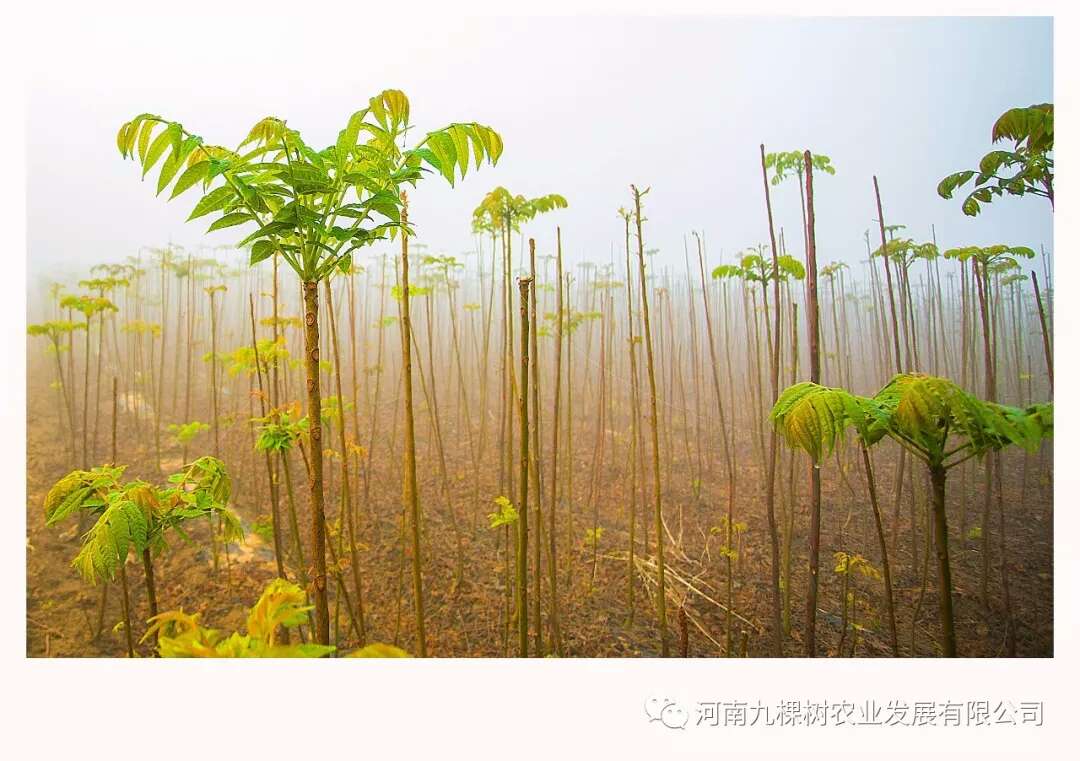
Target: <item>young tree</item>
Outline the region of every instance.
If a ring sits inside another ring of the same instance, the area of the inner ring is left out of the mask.
[[[807,282],[806,298],[808,349],[811,381],[820,382],[820,340],[815,227],[815,215],[813,185],[813,160],[811,152],[807,150],[804,155],[806,194],[806,260]],[[811,462],[811,506],[809,548],[809,570],[810,574],[806,614],[806,653],[812,658],[816,653],[816,624],[820,543],[821,499],[821,480],[820,465]]]
[[[225,541],[243,539],[243,532],[239,519],[228,507],[231,491],[231,482],[222,462],[214,457],[202,457],[169,478],[170,486],[159,488],[140,480],[121,482],[125,466],[105,466],[71,472],[54,484],[46,496],[44,507],[46,526],[51,526],[77,513],[96,517],[96,521],[83,538],[83,544],[72,564],[90,584],[101,578],[110,581],[119,576],[123,590],[123,605],[129,656],[133,656],[131,621],[125,568],[130,548],[142,557],[150,616],[158,614],[153,558],[167,547],[165,536],[170,529],[184,534],[181,525],[192,519],[217,517],[223,522]]]
[[[653,341],[650,317],[643,236],[643,219],[641,211],[641,199],[650,189],[640,190],[635,185],[631,185],[634,207],[634,220],[637,234],[639,283],[646,356],[646,365],[649,389],[649,413],[652,456],[654,517],[657,548],[658,585],[656,598],[661,638],[661,655],[666,658],[669,654],[669,634],[667,626],[662,505],[662,489],[660,477],[660,461],[656,382],[655,375]]]
[[[978,216],[982,206],[1007,193],[1014,196],[1032,195],[1047,198],[1054,206],[1054,161],[1051,155],[1054,147],[1054,107],[1051,102],[1010,109],[1000,116],[992,128],[992,143],[1007,141],[1012,143],[1012,150],[993,150],[982,157],[978,170],[965,170],[948,175],[937,185],[937,192],[942,198],[951,199],[954,192],[974,179],[974,188],[966,197],[961,206],[963,213],[969,216]]]
[[[61,307],[80,312],[84,317],[83,329],[85,333],[85,343],[83,356],[84,368],[82,416],[82,465],[84,470],[89,467],[89,446],[88,442],[89,420],[90,350],[90,333],[93,317],[105,311],[118,312],[117,307],[108,299],[103,297],[86,295],[82,296],[66,296],[61,301]]]
[[[899,656],[890,563],[869,450],[873,442],[870,427],[872,420],[859,406],[859,401],[843,389],[825,387],[809,381],[791,386],[783,392],[770,413],[770,420],[789,446],[804,450],[815,463],[819,464],[841,443],[847,425],[854,427],[860,445],[882,561],[887,613],[889,621],[891,643],[894,656]],[[818,427],[816,432],[807,432],[799,427],[807,424]]]
[[[935,551],[938,569],[942,653],[949,657],[957,655],[945,502],[947,471],[967,460],[1016,445],[1034,452],[1042,440],[1053,434],[1053,403],[1038,404],[1022,409],[979,400],[949,380],[917,373],[898,374],[872,398],[860,397],[841,389],[825,389],[813,383],[800,383],[784,391],[771,416],[791,446],[797,446],[819,459],[839,442],[848,426],[855,428],[863,442],[870,446],[888,435],[927,467],[931,481]]]
[[[407,230],[401,218],[402,187],[415,184],[432,169],[452,184],[466,174],[471,158],[478,169],[483,161],[497,162],[503,145],[496,131],[477,123],[454,123],[426,135],[414,148],[404,150],[398,145],[411,127],[409,100],[400,90],[387,90],[370,99],[367,107],[353,113],[334,144],[321,150],[313,149],[279,117],[267,117],[257,123],[235,150],[208,144],[179,124],[145,112],[122,125],[116,140],[122,156],[140,161],[144,177],[163,158],[156,188],[159,194],[174,182],[171,199],[197,185],[205,192],[188,219],[218,214],[208,231],[254,223],[258,227],[237,245],[251,245],[251,265],[280,253],[302,282],[304,318],[304,356],[308,415],[310,420],[321,420],[319,304],[318,284],[338,266],[349,264],[354,251],[388,235]],[[315,639],[321,644],[329,643],[329,613],[326,588],[325,527],[321,426],[311,425],[310,484],[314,570]]]
[[[513,296],[511,284],[512,262],[512,234],[519,231],[522,223],[530,221],[540,214],[567,207],[568,203],[564,197],[554,193],[531,198],[513,194],[501,185],[486,194],[473,212],[473,229],[477,232],[490,233],[494,244],[495,236],[500,234],[502,242],[502,289],[503,347],[500,376],[503,380],[500,437],[500,479],[505,473],[512,488],[513,481],[512,453],[513,433],[511,400],[514,395]]]
[[[519,657],[528,657],[528,534],[529,438],[529,355],[530,351],[529,336],[530,325],[529,314],[529,300],[532,283],[531,278],[520,278],[518,282],[519,287],[520,341],[521,363],[518,395],[519,435],[519,476],[518,493],[519,519],[517,523],[518,533],[518,546],[516,570],[517,614],[519,641]],[[536,620],[535,625],[540,627],[540,622]]]
[[[942,256],[959,261],[963,265],[970,261],[977,293],[983,345],[985,397],[988,401],[996,402],[998,398],[997,371],[997,332],[994,328],[993,306],[994,298],[994,279],[999,275],[1020,270],[1018,258],[1034,258],[1034,251],[1027,247],[998,244],[986,247],[972,246],[946,250]],[[987,461],[985,471],[984,497],[982,515],[982,547],[980,592],[984,607],[989,607],[990,538],[989,518],[991,501],[996,497],[999,511],[1003,511],[1003,498],[1000,483],[1000,458],[996,452]],[[1015,641],[1008,587],[1007,563],[1002,557],[1002,580],[1008,618],[1008,645],[1010,650],[1014,649]]]
[[[61,353],[69,349],[64,345],[64,338],[71,335],[77,330],[86,328],[86,323],[78,323],[69,321],[49,321],[44,323],[27,325],[27,332],[28,336],[46,336],[49,340],[48,352],[54,356],[56,362],[58,390],[67,416],[70,435],[71,458],[74,463],[77,456],[76,433],[73,404],[71,397],[75,391],[65,384],[63,368],[61,361]],[[65,414],[61,413],[60,420],[62,425]]]

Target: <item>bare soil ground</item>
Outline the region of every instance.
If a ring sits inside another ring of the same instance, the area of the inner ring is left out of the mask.
[[[119,657],[125,654],[118,585],[110,585],[101,632],[97,632],[101,587],[89,587],[71,566],[80,538],[75,521],[46,530],[41,507],[48,488],[70,468],[69,453],[58,432],[53,395],[34,388],[27,411],[27,657]],[[514,635],[506,645],[504,562],[499,532],[485,526],[496,484],[482,483],[483,504],[472,505],[471,465],[451,461],[455,506],[461,516],[463,564],[458,574],[456,544],[434,467],[421,467],[421,490],[426,518],[424,560],[430,654],[438,656],[498,656],[515,653]],[[592,554],[582,541],[566,552],[566,513],[559,513],[559,576],[564,654],[570,656],[657,656],[660,648],[649,568],[643,565],[635,578],[635,616],[629,622],[627,543],[629,493],[622,442],[612,436],[621,454],[603,470],[598,495],[603,534],[592,584]],[[725,562],[709,532],[726,510],[725,478],[719,461],[705,475],[700,500],[692,492],[689,465],[674,452],[664,499],[669,542],[669,622],[673,652],[697,656],[722,656],[725,630]],[[1028,459],[1026,496],[1020,494],[1023,454],[1005,456],[1006,558],[1020,657],[1053,655],[1053,559],[1052,449]],[[159,606],[200,613],[203,624],[228,631],[242,628],[247,609],[276,572],[272,549],[251,531],[244,545],[233,545],[215,573],[206,527],[199,527],[190,546],[178,540],[156,563]],[[377,448],[369,504],[359,507],[366,640],[396,643],[411,650],[414,634],[408,562],[400,546],[400,464]],[[1006,652],[998,520],[993,518],[988,610],[980,602],[981,542],[960,535],[959,516],[965,489],[968,528],[979,523],[982,471],[962,484],[958,476],[949,486],[953,573],[959,653],[965,656],[1003,656]],[[823,469],[824,497],[818,625],[819,654],[837,655],[841,629],[841,583],[833,568],[833,551],[857,552],[877,563],[877,542],[859,471],[848,472],[849,491],[831,463]],[[759,464],[748,449],[740,454],[736,516],[747,525],[734,583],[736,654],[744,631],[747,656],[770,654],[769,544]],[[926,589],[917,618],[913,614],[923,586],[923,563],[912,563],[908,496],[901,509],[900,535],[892,555],[900,644],[903,655],[930,656],[938,654],[936,575],[932,555]],[[225,438],[222,455],[234,477],[234,506],[247,524],[270,507],[256,503],[266,491],[251,485],[266,472],[250,453],[250,434],[238,424]],[[889,650],[880,583],[859,578],[856,583],[857,622],[864,628],[854,651],[857,656],[888,656]],[[793,553],[791,628],[785,647],[787,655],[803,655],[806,577],[806,507],[797,499]],[[128,416],[120,417],[120,460],[130,463],[128,475],[156,480],[153,448],[140,441]],[[590,461],[584,450],[575,468],[574,536],[583,536],[592,516],[584,504]],[[146,603],[141,565],[132,557],[127,568],[137,639],[145,631]],[[876,469],[888,528],[891,532],[894,461],[891,455],[877,457]],[[332,621],[345,651],[359,643],[345,610],[331,600]],[[180,449],[171,445],[162,457],[166,472],[180,465]],[[647,532],[650,547],[656,546],[652,528],[638,519],[637,537]],[[922,561],[925,539],[920,516],[917,537]],[[794,469],[797,483],[807,479],[802,461]],[[433,454],[420,439],[421,464]],[[151,643],[141,643],[137,653],[151,655]],[[916,494],[925,494],[915,473]]]

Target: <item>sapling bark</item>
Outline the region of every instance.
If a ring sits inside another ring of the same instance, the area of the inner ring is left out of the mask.
[[[716,346],[705,271],[703,245],[701,238],[695,232],[704,315],[705,316],[710,358],[711,378],[717,408],[720,430],[721,448],[727,480],[727,507],[725,533],[725,541],[728,551],[725,555],[726,565],[726,601],[727,607],[725,625],[726,638],[725,653],[729,658],[733,653],[733,560],[732,556],[733,508],[735,492],[735,471],[732,451],[729,445],[724,407],[717,364]],[[632,435],[636,441],[637,430],[636,386],[634,386],[634,425],[632,429]],[[633,344],[631,334],[631,367],[635,380]],[[730,361],[728,367],[730,373]]]
[[[401,241],[401,298],[399,302],[399,312],[402,360],[402,384],[404,395],[404,475],[403,506],[408,511],[411,529],[412,549],[412,573],[416,627],[416,646],[419,657],[427,657],[422,569],[420,510],[416,470],[415,431],[413,407],[412,358],[410,341],[411,331],[408,235],[406,231],[408,222],[408,210],[407,197],[403,191],[401,214],[403,228],[400,233]]]
[[[559,608],[556,523],[558,488],[558,464],[562,355],[563,329],[564,319],[561,229],[556,227],[557,248],[556,279],[555,352],[553,398],[550,497],[548,520],[550,618],[554,648],[557,655],[563,656]]]
[[[1039,317],[1044,355],[1048,376],[1050,393],[1053,397],[1053,386],[1054,382],[1053,367],[1053,361],[1049,334],[1047,326],[1047,320],[1039,287],[1037,275],[1033,269],[1030,274],[1036,301]]]
[[[886,605],[889,627],[892,652],[894,657],[899,657],[899,651],[893,599],[893,592],[891,572],[886,541],[881,514],[879,507],[872,463],[868,447],[864,442],[860,442],[860,446],[868,488],[869,496],[874,517],[877,537],[882,560],[882,569],[884,581]]]
[[[656,599],[661,639],[661,656],[666,658],[669,654],[669,635],[667,627],[662,501],[662,489],[660,477],[660,459],[656,385],[653,350],[653,342],[649,310],[648,287],[645,272],[645,257],[642,226],[641,198],[649,189],[641,191],[635,186],[630,185],[634,201],[634,216],[637,235],[638,250],[639,280],[646,352],[646,363],[650,395],[650,420],[652,455],[653,495],[655,530],[657,553],[657,586]]]
[[[633,624],[635,612],[635,541],[636,513],[638,504],[639,474],[638,464],[640,457],[638,449],[640,437],[639,427],[640,413],[635,327],[633,304],[633,284],[631,267],[630,228],[632,216],[631,211],[620,208],[619,213],[624,221],[625,249],[626,297],[628,335],[628,352],[631,381],[630,382],[630,468],[631,472],[629,510],[629,536],[627,577],[628,593],[629,623]]]
[[[529,657],[528,602],[528,516],[529,420],[528,404],[529,374],[529,296],[532,283],[529,278],[522,278],[518,280],[520,301],[520,346],[521,358],[520,387],[518,396],[519,438],[518,520],[517,525],[518,536],[516,568],[516,610],[518,629],[518,657]]]
[[[770,536],[771,564],[770,568],[771,582],[770,588],[773,636],[773,655],[780,657],[783,652],[780,590],[779,585],[780,564],[778,535],[775,511],[775,478],[777,454],[777,436],[774,430],[770,435],[769,453],[766,480],[766,509]],[[777,339],[771,346],[770,385],[772,399],[776,401],[779,391],[779,341],[780,327],[779,276],[778,258],[766,166],[765,147],[761,144],[760,149],[762,172],[770,234],[772,258],[775,311],[774,321]],[[812,633],[807,644],[808,654],[812,654]]]
[[[452,589],[455,600],[464,578],[464,551],[459,519],[451,488],[442,433],[435,380],[433,345],[435,341],[432,335],[431,305],[433,301],[429,296],[426,301],[426,313],[428,332],[428,355],[432,381],[429,388],[423,368],[422,353],[414,334],[413,343],[417,355],[421,389],[429,414],[439,466],[440,479],[454,538],[455,552],[455,568]]]
[[[810,151],[804,153],[805,165],[807,218],[807,260],[806,271],[807,293],[807,319],[808,345],[811,382],[817,383],[820,379],[819,322],[817,284],[817,275],[813,186],[813,167]],[[820,465],[811,462],[811,513],[809,563],[810,578],[807,599],[806,632],[806,654],[812,658],[816,653],[816,624],[820,537],[821,503],[821,484]]]
[[[354,514],[351,498],[349,468],[349,452],[345,432],[345,420],[344,397],[342,392],[340,358],[338,341],[337,324],[334,314],[331,282],[329,278],[324,281],[328,313],[330,318],[331,338],[335,387],[340,415],[338,422],[339,443],[341,459],[341,497],[339,519],[344,519],[349,547],[349,560],[352,579],[357,601],[356,606],[356,618],[361,646],[366,643],[366,630],[363,601],[364,597],[359,561]]]
[[[279,497],[273,464],[272,453],[268,449],[264,452],[271,506],[271,525],[275,561],[278,578],[287,579],[283,564],[284,558],[281,541],[281,526]],[[254,353],[259,392],[260,417],[265,419],[267,415],[266,394],[264,388],[262,365],[259,353],[255,314],[254,296],[250,296],[250,316],[252,332],[252,345]]]
[[[539,457],[540,449],[539,368],[539,357],[536,286],[537,282],[536,267],[535,240],[529,237],[530,284],[529,309],[531,419],[531,453],[530,466],[534,508],[534,522],[537,537],[533,544],[533,558],[534,578],[533,601],[534,650],[536,657],[544,657],[543,630],[541,617],[542,601],[542,577],[541,564],[543,537],[542,504],[542,475]]]

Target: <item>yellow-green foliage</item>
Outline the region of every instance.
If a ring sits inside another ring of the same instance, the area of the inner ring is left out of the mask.
[[[1024,409],[983,401],[966,392],[950,380],[916,373],[910,373],[897,376],[873,398],[887,415],[887,432],[900,440],[915,444],[918,450],[929,454],[929,459],[938,460],[945,455],[946,436],[960,437],[963,447],[976,454],[1001,449],[1011,444],[1030,450],[1037,449],[1041,440],[1052,435],[1052,403],[1034,405]]]
[[[539,214],[568,207],[568,201],[562,196],[555,193],[528,199],[521,195],[513,195],[506,189],[500,186],[489,192],[473,212],[473,231],[491,233],[501,231],[509,224],[512,230],[518,230],[521,223],[533,219]]]
[[[47,336],[54,345],[58,344],[63,335],[86,327],[85,323],[77,323],[70,321],[50,321],[45,323],[28,325],[27,330],[27,334],[31,336]]]
[[[181,444],[186,444],[190,442],[197,436],[211,428],[208,424],[197,421],[179,424],[168,424],[168,431],[172,433],[177,442]]]
[[[243,531],[239,518],[226,506],[232,493],[229,478],[222,462],[212,457],[202,457],[185,467],[184,471],[171,477],[169,487],[159,488],[139,480],[121,483],[124,467],[103,466],[87,471],[77,470],[61,478],[46,495],[44,509],[46,525],[50,526],[79,511],[85,511],[96,517],[95,523],[83,537],[83,543],[72,564],[88,582],[95,583],[99,579],[113,579],[132,548],[138,553],[148,549],[155,554],[166,546],[165,535],[172,528],[183,535],[182,523],[195,518],[219,516],[225,541],[242,541]]]
[[[818,463],[843,442],[848,426],[867,444],[874,444],[887,434],[928,463],[949,466],[960,460],[946,461],[955,455],[962,457],[979,455],[1015,444],[1029,450],[1037,449],[1041,440],[1053,434],[1053,406],[1048,403],[1019,408],[979,400],[948,379],[917,373],[907,373],[896,376],[872,398],[860,397],[838,388],[829,388],[807,382],[792,385],[782,393],[770,413],[770,420],[789,446],[802,449]]]
[[[60,304],[61,308],[78,311],[84,315],[88,320],[93,316],[104,311],[111,311],[115,312],[119,309],[108,299],[103,297],[88,295],[78,296],[70,295],[62,298]]]
[[[517,521],[519,517],[518,513],[508,498],[504,496],[498,496],[494,501],[497,507],[495,512],[488,514],[489,528],[496,528],[500,526],[513,524]]]
[[[110,491],[117,486],[126,467],[99,467],[88,471],[78,470],[71,472],[56,482],[46,495],[44,506],[46,525],[50,526],[81,509],[98,509],[106,506],[102,493]]]
[[[343,413],[353,410],[353,405],[346,400],[343,405],[339,397],[335,396],[328,396],[322,399],[321,414],[321,419],[324,424],[340,423]]]
[[[309,426],[307,416],[299,417],[299,410],[285,410],[277,409],[272,411],[265,417],[257,418],[252,421],[259,424],[259,435],[255,444],[257,451],[278,452],[287,452],[307,433]]]
[[[230,376],[251,375],[256,372],[256,347],[244,345],[237,348],[220,358],[226,363],[226,371]],[[260,369],[265,373],[269,368],[289,360],[289,353],[285,346],[284,338],[280,335],[276,341],[272,338],[260,339],[258,343],[258,357]]]
[[[217,503],[224,504],[229,501],[231,494],[231,481],[223,463],[219,459],[209,456],[203,456],[186,466],[183,472],[170,477],[169,481],[175,485],[182,492],[191,493],[204,491]]]
[[[161,162],[156,184],[159,195],[172,184],[171,198],[197,186],[203,194],[187,219],[219,214],[207,232],[251,224],[256,228],[236,246],[250,246],[252,265],[277,254],[306,281],[322,280],[334,271],[351,271],[353,251],[405,228],[401,218],[402,186],[416,184],[430,168],[452,184],[467,174],[471,158],[477,169],[484,160],[495,165],[503,149],[501,137],[489,127],[472,122],[451,124],[429,133],[411,150],[400,145],[411,129],[409,100],[401,90],[385,90],[369,100],[368,105],[352,114],[332,145],[319,150],[311,147],[282,119],[272,116],[260,120],[234,150],[211,144],[177,123],[146,112],[121,125],[116,144],[123,157],[138,161],[144,177]],[[319,215],[325,220],[354,220],[346,226],[314,223]]]
[[[156,635],[159,654],[164,657],[319,657],[334,651],[332,646],[313,644],[278,644],[276,637],[277,627],[295,627],[304,622],[311,607],[306,605],[306,595],[298,586],[282,579],[275,579],[267,587],[248,615],[245,634],[235,632],[226,637],[216,630],[205,628],[198,624],[198,614],[189,615],[180,610],[164,612],[150,619],[151,625],[143,639]]]
[[[197,614],[186,614],[181,610],[167,611],[149,620],[151,624],[143,640],[156,635],[159,655],[166,657],[237,658],[274,658],[321,657],[336,651],[333,646],[310,643],[281,644],[277,639],[281,628],[291,629],[306,623],[310,609],[305,592],[294,583],[279,578],[271,581],[250,611],[246,621],[246,633],[235,632],[227,636],[216,630],[202,627],[199,623]],[[350,653],[348,657],[374,658],[379,657],[411,657],[405,651],[390,645],[375,643]]]
[[[770,420],[789,447],[802,449],[816,462],[820,462],[834,450],[844,439],[848,425],[864,426],[867,417],[875,408],[871,405],[861,403],[860,399],[842,389],[824,387],[808,381],[791,386],[782,393],[770,413]]]
[[[114,579],[120,563],[125,562],[131,547],[139,554],[149,546],[151,530],[151,518],[126,490],[110,493],[107,507],[85,536],[82,546],[72,564],[88,583],[95,583],[99,578]]]
[[[121,328],[123,332],[139,334],[149,333],[154,337],[160,336],[161,330],[161,326],[156,323],[152,323],[141,320],[130,320],[124,324]]]
[[[834,554],[835,565],[834,572],[843,575],[858,574],[869,579],[881,580],[882,576],[880,571],[868,560],[862,556],[837,550]]]

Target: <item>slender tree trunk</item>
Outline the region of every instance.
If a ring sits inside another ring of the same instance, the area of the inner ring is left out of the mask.
[[[804,153],[806,175],[807,229],[807,262],[806,271],[807,293],[807,321],[809,356],[811,382],[820,383],[819,320],[813,186],[813,170],[810,151]],[[806,653],[808,657],[814,657],[816,646],[816,622],[820,542],[821,498],[821,481],[819,464],[811,463],[811,514],[809,558],[809,585],[807,599],[806,628]]]
[[[309,579],[296,507],[295,492],[291,475],[291,465],[289,461],[289,449],[280,452],[282,469],[285,485],[290,524],[293,541],[297,574],[304,589],[309,588]]]
[[[766,507],[770,538],[771,561],[770,574],[770,587],[773,639],[773,655],[777,657],[783,656],[781,603],[780,592],[780,552],[775,507],[775,479],[778,439],[777,433],[773,430],[770,435],[766,490]],[[762,171],[769,225],[776,307],[775,319],[777,336],[779,336],[780,307],[779,300],[778,260],[768,181],[765,163],[765,149],[762,143],[760,149]],[[773,404],[779,395],[779,339],[773,344],[770,372],[770,386]],[[760,409],[756,409],[757,417],[760,418]]]
[[[938,566],[940,620],[942,629],[941,644],[943,655],[947,657],[957,656],[954,624],[951,577],[948,550],[948,539],[945,504],[946,469],[940,465],[930,467],[932,489],[935,538],[935,550]]]
[[[150,616],[152,618],[158,615],[158,609],[153,562],[149,548],[142,550],[142,560],[144,570]]]
[[[878,179],[874,176],[873,181],[878,218],[883,265],[886,276],[886,286],[891,324],[893,354],[895,373],[901,373],[903,368],[900,347],[900,334],[897,319],[890,264],[887,254],[887,242]],[[901,447],[898,459],[894,503],[893,528],[893,548],[895,549],[899,534],[899,516],[907,451]],[[912,564],[915,569],[917,562],[913,552]]]
[[[979,301],[979,310],[981,319],[984,366],[985,399],[994,403],[996,396],[994,345],[992,340],[989,313],[989,283],[985,264],[981,269],[977,259],[972,259],[972,268]],[[993,495],[993,471],[996,464],[996,456],[992,453],[985,458],[982,515],[980,598],[984,609],[989,609],[990,546],[990,511]]]
[[[363,599],[363,589],[357,549],[357,540],[353,507],[351,498],[349,468],[349,455],[345,432],[345,404],[342,390],[340,357],[336,319],[334,313],[331,283],[329,279],[324,282],[331,333],[335,386],[340,414],[339,425],[339,443],[341,458],[341,510],[343,514],[338,517],[344,521],[349,545],[349,559],[352,578],[357,600],[356,609],[356,620],[361,646],[366,642],[366,631]]]
[[[309,486],[311,502],[311,548],[314,566],[312,582],[315,610],[314,640],[320,644],[329,644],[329,613],[327,591],[326,540],[323,481],[323,457],[321,415],[321,397],[319,360],[320,344],[318,318],[319,308],[318,281],[308,280],[303,283],[304,321],[304,355],[306,382],[307,413],[311,443]]]
[[[521,345],[521,364],[518,403],[519,422],[520,426],[519,447],[518,520],[518,537],[516,561],[516,587],[517,593],[516,608],[519,643],[519,657],[528,657],[528,616],[528,537],[529,433],[528,426],[529,350],[529,300],[530,278],[519,278]]]
[[[118,571],[121,582],[122,594],[121,600],[127,649],[127,657],[134,658],[134,642],[131,624],[130,603],[130,599],[125,567],[126,563],[126,558],[120,558]]]
[[[216,458],[220,458],[219,418],[218,414],[217,363],[216,337],[217,333],[215,295],[214,289],[209,289],[210,307],[211,337],[210,370],[211,404],[212,416],[213,452]],[[216,574],[218,570],[218,530],[215,526],[213,513],[211,514],[210,524],[214,569]],[[220,517],[216,526],[220,528]],[[155,415],[158,410],[155,406]],[[163,380],[159,378],[159,384]],[[156,424],[156,429],[160,427]]]
[[[669,634],[667,626],[664,549],[663,537],[662,496],[656,386],[651,325],[650,320],[642,228],[641,201],[642,192],[632,185],[635,207],[635,220],[638,242],[639,279],[646,351],[646,361],[650,395],[650,421],[653,462],[653,493],[658,575],[657,602],[661,640],[661,656],[669,657]]]
[[[89,469],[88,430],[89,426],[88,421],[89,406],[88,401],[90,357],[90,328],[91,324],[90,315],[87,313],[85,327],[84,368],[82,438],[82,461],[84,470]]]
[[[718,412],[722,453],[728,484],[728,504],[725,543],[728,551],[725,555],[726,563],[726,602],[727,606],[725,626],[726,637],[725,644],[725,653],[729,658],[733,653],[733,561],[732,556],[733,540],[734,465],[731,449],[728,444],[727,427],[719,377],[714,333],[705,272],[703,246],[700,236],[697,240],[699,271],[702,289],[703,310],[705,315],[710,357],[711,377]],[[631,348],[631,364],[633,369],[633,348]],[[635,425],[632,435],[637,435]]]
[[[417,484],[415,442],[415,428],[413,410],[412,364],[410,337],[411,329],[409,282],[408,237],[404,230],[407,225],[407,196],[402,192],[401,274],[400,327],[402,347],[402,377],[405,410],[404,477],[403,501],[410,518],[412,545],[412,570],[416,627],[416,650],[420,657],[427,657],[422,570],[421,539],[421,517]]]
[[[631,481],[630,485],[628,565],[627,572],[629,624],[633,624],[635,613],[635,580],[636,576],[635,555],[636,512],[638,508],[639,472],[638,463],[640,459],[639,446],[640,402],[634,326],[633,299],[630,241],[630,216],[627,212],[624,218],[625,248],[626,294],[630,378],[631,428],[630,457]]]
[[[112,410],[111,445],[111,456],[110,463],[115,465],[117,457],[117,408],[118,404],[117,391],[117,378],[114,376],[112,380]]]
[[[61,345],[59,339],[53,339],[53,352],[56,362],[59,387],[64,404],[64,410],[67,414],[70,437],[70,448],[71,460],[73,467],[77,459],[76,428],[73,410],[73,406],[70,400],[68,386],[64,382],[64,376],[60,353]],[[61,423],[63,418],[61,413]]]
[[[1050,393],[1052,398],[1054,391],[1053,361],[1049,333],[1047,327],[1047,321],[1040,290],[1039,289],[1037,276],[1034,270],[1030,272],[1039,316],[1044,354],[1048,374]]]
[[[214,457],[220,457],[220,438],[217,377],[217,328],[215,294],[211,290],[210,298],[211,345],[210,362],[210,378],[212,421],[212,430],[214,445]]]
[[[556,654],[561,657],[563,653],[560,627],[557,570],[556,514],[558,485],[558,463],[562,350],[564,316],[562,270],[561,229],[557,228],[557,269],[555,370],[554,375],[551,460],[550,498],[548,520],[550,620]]]
[[[100,415],[100,405],[102,360],[105,346],[105,340],[104,311],[99,314],[99,341],[96,360],[95,381],[94,430],[91,448],[91,458],[97,463],[97,452]],[[104,297],[103,289],[100,295]]]
[[[860,445],[871,504],[874,516],[880,552],[881,552],[886,602],[886,609],[889,625],[891,646],[894,658],[899,656],[898,640],[894,608],[892,579],[885,535],[878,500],[872,465],[868,449],[864,443]]]
[[[271,506],[271,519],[275,560],[278,578],[287,579],[283,564],[283,554],[281,542],[281,529],[279,495],[273,466],[272,453],[268,450],[264,452],[267,472]],[[254,295],[249,295],[250,315],[252,331],[252,340],[259,391],[260,417],[265,418],[267,414],[261,359],[259,353],[255,317]]]
[[[541,565],[543,531],[541,486],[542,480],[541,465],[539,459],[540,448],[539,443],[540,414],[539,405],[539,358],[536,289],[535,240],[530,237],[529,242],[530,274],[530,292],[529,308],[531,421],[531,458],[530,463],[534,508],[534,523],[536,534],[533,559],[534,573],[533,606],[534,650],[537,657],[544,657],[541,605],[542,576]]]

